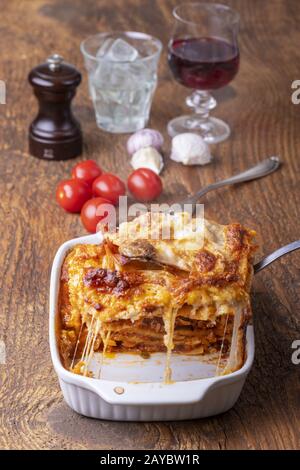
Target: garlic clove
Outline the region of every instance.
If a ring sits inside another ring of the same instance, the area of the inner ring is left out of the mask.
[[[162,134],[158,131],[153,129],[145,128],[131,135],[127,142],[127,150],[130,155],[134,154],[136,152],[142,148],[148,147],[152,147],[159,151],[163,144],[164,140]]]
[[[171,154],[170,158],[175,161],[183,163],[185,165],[198,165],[196,164],[204,165],[210,162],[212,159],[209,146],[202,137],[197,134],[193,133],[183,133],[175,136],[172,140],[172,147]]]
[[[147,148],[142,148],[133,154],[131,160],[131,164],[134,169],[143,168],[148,168],[155,172],[156,174],[160,173],[163,167],[163,159],[161,155],[155,148],[151,147],[145,147]]]

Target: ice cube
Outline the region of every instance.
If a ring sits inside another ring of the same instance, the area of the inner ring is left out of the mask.
[[[94,85],[98,87],[101,86],[105,88],[123,88],[128,86],[128,80],[129,80],[127,64],[114,63],[110,61],[103,60],[98,66],[95,72],[92,77],[92,81]]]
[[[151,70],[148,63],[147,65],[141,61],[135,61],[135,62],[128,64],[128,73],[130,73],[131,77],[132,80],[136,82],[144,81],[151,77]]]
[[[124,40],[119,38],[115,40],[109,38],[102,44],[97,53],[97,57],[99,61],[95,71],[90,75],[92,76],[91,80],[95,86],[101,86],[117,88],[132,88],[135,76],[131,76],[137,71],[131,71],[130,66],[137,63],[135,59],[139,57],[138,51]]]
[[[110,38],[109,38],[104,41],[104,42],[98,50],[96,54],[97,59],[98,58],[102,58],[101,57],[105,56],[114,42],[114,39]]]
[[[133,62],[138,58],[139,54],[137,50],[127,42],[120,38],[118,38],[112,43],[105,54],[105,58],[112,61],[119,62]]]

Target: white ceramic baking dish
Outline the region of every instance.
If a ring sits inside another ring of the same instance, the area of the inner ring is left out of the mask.
[[[74,374],[64,368],[60,359],[56,338],[56,318],[61,266],[67,251],[77,243],[101,243],[101,234],[95,234],[67,241],[59,249],[54,260],[51,274],[50,293],[50,346],[52,359],[64,397],[69,406],[77,412],[86,416],[102,419],[124,421],[153,421],[194,419],[219,414],[228,410],[236,403],[253,362],[254,356],[254,335],[252,326],[248,326],[247,333],[247,358],[242,368],[236,372],[223,376],[193,379],[195,369],[199,375],[196,358],[175,358],[172,365],[173,377],[178,379],[173,383],[167,384],[152,379],[161,373],[161,366],[163,355],[158,355],[150,360],[136,359],[130,362],[127,356],[110,361],[106,361],[106,372],[101,379],[86,377]],[[140,376],[149,377],[147,382],[139,382]],[[131,382],[125,379],[130,376]]]

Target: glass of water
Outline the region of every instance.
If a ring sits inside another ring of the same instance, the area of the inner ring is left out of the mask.
[[[152,99],[157,85],[157,67],[162,48],[161,41],[149,35],[137,32],[115,32],[113,33],[102,33],[89,37],[81,43],[81,51],[84,57],[85,64],[88,74],[89,91],[94,107],[98,127],[111,133],[127,133],[134,132],[145,127],[149,118]]]

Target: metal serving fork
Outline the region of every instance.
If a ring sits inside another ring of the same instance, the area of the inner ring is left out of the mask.
[[[255,275],[257,273],[272,263],[279,258],[293,251],[300,249],[300,240],[298,240],[293,242],[278,249],[264,258],[256,264],[254,266],[254,271]]]
[[[241,173],[235,175],[231,177],[216,182],[208,185],[196,193],[177,203],[182,205],[187,204],[195,204],[203,196],[209,192],[213,190],[218,189],[222,187],[241,183],[257,179],[268,175],[272,173],[277,170],[281,166],[281,162],[278,156],[273,156],[264,160],[258,164]]]

